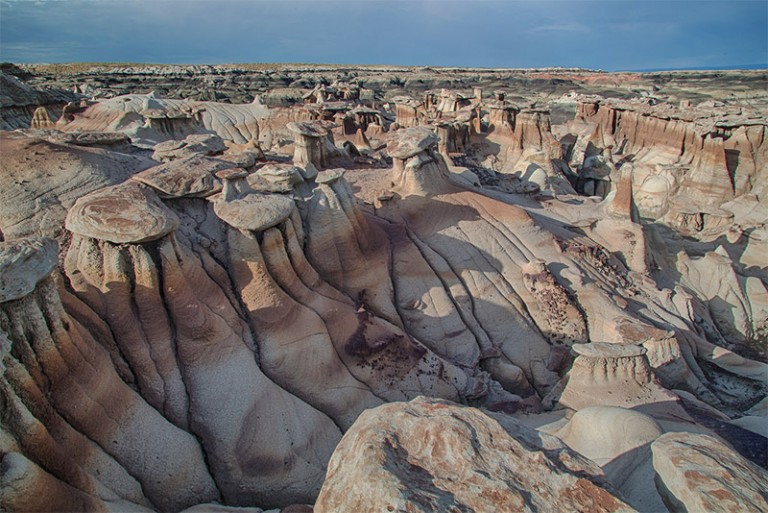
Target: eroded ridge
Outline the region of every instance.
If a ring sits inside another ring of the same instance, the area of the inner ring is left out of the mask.
[[[712,507],[765,510],[759,487],[765,484],[768,294],[766,274],[766,121],[751,105],[692,103],[675,97],[616,100],[586,94],[542,94],[498,86],[502,72],[452,72],[409,72],[396,93],[389,90],[396,70],[370,70],[352,83],[346,70],[295,71],[297,87],[275,89],[245,102],[166,98],[156,93],[113,96],[84,87],[64,106],[59,95],[39,96],[14,82],[16,103],[2,107],[16,131],[0,133],[0,405],[0,508],[15,511],[196,511],[239,507],[326,511],[401,508],[417,511],[531,509],[654,511]],[[569,79],[598,88],[596,76],[574,73]],[[149,84],[164,75],[150,67],[141,71]],[[650,79],[626,74],[628,83]]]

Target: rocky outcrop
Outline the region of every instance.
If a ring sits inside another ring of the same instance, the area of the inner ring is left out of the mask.
[[[436,130],[439,141],[438,148],[439,153],[449,159],[451,154],[462,154],[466,152],[470,144],[470,127],[469,123],[456,120],[453,122],[440,122],[436,124]]]
[[[103,187],[120,183],[135,173],[156,165],[153,161],[139,156],[70,142],[53,142],[39,137],[5,133],[0,136],[0,152],[3,156],[0,162],[0,171],[3,185],[0,189],[0,229],[7,238],[34,236],[60,237],[63,233],[63,222],[68,210],[79,197]]]
[[[697,108],[678,109],[669,105],[652,105],[647,102],[585,99],[581,104],[578,119],[587,120],[594,128],[589,140],[598,151],[610,146],[626,155],[632,155],[635,161],[648,161],[651,165],[676,164],[680,166],[676,172],[680,190],[669,193],[679,195],[678,201],[699,212],[708,210],[736,196],[751,192],[762,181],[759,177],[764,176],[768,147],[764,144],[766,125],[757,113],[712,107],[703,104]],[[647,187],[657,194],[662,183]],[[656,216],[667,211],[661,208],[652,212]]]
[[[129,135],[134,144],[144,147],[153,147],[157,144],[173,139],[182,139],[190,135],[215,133],[224,139],[240,145],[259,137],[259,120],[266,116],[267,108],[257,102],[249,104],[228,104],[213,102],[202,102],[160,98],[151,95],[125,95],[94,103],[69,121],[65,120],[57,125],[59,129],[70,132],[75,131],[120,131]]]
[[[76,100],[79,95],[62,90],[47,87],[43,90],[36,90],[14,76],[0,70],[0,109],[3,113],[0,117],[0,130],[13,130],[21,128],[50,128],[58,116],[50,117],[51,113],[59,113],[66,104]]]
[[[395,114],[396,122],[399,127],[415,127],[421,124],[426,116],[423,102],[413,98],[404,96],[400,96],[392,99],[395,105]]]
[[[157,144],[154,148],[153,159],[163,162],[178,159],[201,155],[212,156],[224,152],[227,148],[222,138],[216,135],[210,134],[192,134],[181,140],[170,140]]]
[[[645,355],[646,349],[641,346],[625,344],[591,343],[571,346],[577,355],[572,367],[561,384],[563,388],[555,397],[559,405],[578,410],[591,406],[605,405],[644,410],[642,406],[653,407],[657,405],[678,412],[682,418],[686,418],[675,395],[663,388],[656,379]]]
[[[706,133],[708,149],[680,151],[652,134],[665,126],[653,121],[642,134],[598,120],[607,100],[577,107],[570,96],[521,110],[504,101],[504,91],[483,102],[482,93],[424,91],[459,72],[414,70],[396,85],[423,98],[400,121],[431,126],[397,127],[384,95],[343,83],[333,68],[321,79],[312,72],[223,74],[210,66],[205,83],[229,91],[246,76],[291,86],[268,96],[282,107],[162,99],[156,93],[71,104],[56,126],[3,135],[0,181],[0,239],[12,238],[0,259],[0,399],[0,510],[228,510],[314,503],[335,448],[346,432],[317,508],[337,508],[347,500],[384,500],[421,510],[517,508],[662,511],[675,505],[650,448],[670,431],[711,433],[755,461],[764,457],[758,403],[768,387],[760,344],[766,329],[768,294],[762,275],[766,235],[760,182],[762,142],[748,111],[721,116],[704,131],[701,116],[688,119],[648,105],[624,109]],[[475,80],[512,84],[514,75],[486,69]],[[734,199],[719,203],[713,198],[725,189],[724,164]],[[103,99],[106,91],[78,80],[78,89]],[[62,248],[40,239],[16,240],[30,234],[53,234]],[[553,433],[603,469],[598,468],[544,433]],[[486,415],[436,398],[486,408]],[[617,122],[651,122],[618,113]],[[150,67],[145,83],[160,79]],[[165,77],[177,82],[181,67]]]
[[[53,242],[30,241],[17,243],[0,242],[0,260],[6,265],[37,252],[49,265],[40,267],[35,288],[22,297],[7,298],[0,305],[0,338],[3,342],[0,391],[8,415],[2,420],[2,487],[0,502],[5,509],[49,511],[59,509],[82,508],[98,510],[156,508],[166,511],[178,510],[198,502],[215,499],[218,495],[196,438],[168,421],[121,379],[107,352],[83,325],[65,311],[53,277],[56,262],[48,256]],[[3,266],[3,275],[9,270],[13,274],[14,265]]]
[[[38,282],[49,276],[58,263],[57,255],[58,247],[52,239],[24,239],[16,243],[4,243],[2,247],[2,260],[0,260],[0,303],[19,299],[31,293],[35,288]]]
[[[226,503],[275,505],[313,500],[327,459],[340,434],[337,426],[347,429],[362,410],[386,401],[409,399],[420,393],[457,400],[490,396],[499,401],[512,396],[500,389],[493,392],[487,376],[468,373],[428,350],[404,331],[376,314],[378,301],[361,300],[359,306],[322,279],[304,254],[304,236],[308,234],[307,252],[319,261],[329,259],[315,248],[322,237],[365,237],[367,230],[354,231],[331,222],[320,231],[323,215],[361,222],[362,217],[351,204],[351,193],[340,172],[325,171],[307,198],[332,198],[336,206],[311,205],[307,232],[291,197],[252,191],[244,170],[232,168],[216,172],[224,184],[222,192],[208,197],[168,195],[174,202],[163,203],[148,186],[131,180],[116,189],[143,195],[126,210],[114,197],[112,188],[82,198],[67,220],[75,233],[68,251],[65,266],[72,288],[107,325],[115,340],[109,349],[116,365],[135,381],[143,398],[170,421],[198,437],[219,490]],[[281,417],[283,428],[252,422],[264,410]],[[363,291],[386,291],[387,282],[373,284],[368,273]],[[101,208],[87,208],[95,198],[114,198]],[[155,219],[177,219],[158,232]],[[236,390],[259,390],[244,402]],[[342,283],[351,291],[360,283],[352,279]],[[226,386],[218,384],[223,372],[229,376]],[[147,224],[122,222],[130,216]]]
[[[240,169],[236,164],[228,161],[201,156],[191,156],[186,158],[182,158],[153,167],[135,175],[133,179],[155,190],[158,196],[164,199],[190,197],[207,197],[222,190],[222,181],[216,174],[227,170]]]
[[[732,512],[749,511],[759,512],[768,510],[768,502],[765,496],[765,486],[768,481],[768,472],[739,456],[721,442],[709,436],[686,433],[669,433],[660,437],[651,445],[657,485],[666,505],[671,510]]]
[[[419,398],[409,403],[385,405],[364,413],[343,438],[330,461],[328,473],[314,510],[319,513],[335,511],[415,511],[419,512],[547,510],[634,511],[606,486],[594,465],[565,449],[545,449],[524,438],[511,435],[498,423],[478,410],[440,401]]]
[[[601,203],[598,208],[598,219],[588,232],[593,238],[622,259],[627,268],[633,271],[644,273],[648,271],[648,249],[643,227],[639,224],[640,220],[638,210],[634,200],[632,180],[632,169],[628,166],[624,166],[619,174],[620,178],[615,182],[614,188]]]
[[[570,345],[574,343],[582,343],[587,341],[587,330],[584,318],[564,287],[558,283],[543,261],[539,260],[534,260],[523,265],[521,269],[526,287],[537,300],[528,305],[528,310],[535,319],[537,324],[552,343]]]
[[[709,310],[713,320],[724,336],[732,340],[740,340],[744,342],[759,339],[768,318],[768,305],[765,294],[765,286],[762,281],[753,277],[740,276],[734,269],[734,262],[722,246],[701,256],[693,258],[682,252],[677,255],[677,266],[683,277],[681,281],[695,291],[699,297],[709,302]]]
[[[108,241],[116,244],[127,243],[139,243],[158,239],[177,229],[180,221],[177,216],[161,202],[153,190],[133,182],[123,184],[96,191],[79,199],[68,213],[65,225],[68,230],[81,236]]]
[[[395,189],[400,195],[405,196],[416,194],[424,196],[438,194],[447,190],[450,175],[442,156],[435,151],[438,141],[437,136],[429,128],[419,127],[396,131],[386,149],[393,159],[392,180]]]
[[[507,162],[506,166],[512,167],[519,158],[524,150],[534,150],[542,153],[550,159],[557,159],[562,158],[562,150],[559,143],[552,134],[548,110],[532,108],[522,109],[505,101],[498,101],[489,103],[490,114],[488,140],[503,145],[503,150],[506,154],[501,157]]]
[[[226,273],[207,253],[197,254],[183,236],[172,233],[150,243],[116,246],[109,242],[79,235],[74,238],[67,256],[67,274],[74,289],[99,317],[106,319],[115,338],[112,348],[115,364],[132,374],[144,399],[175,424],[192,433],[199,439],[207,458],[207,466],[224,500],[230,504],[265,504],[310,501],[319,487],[325,462],[341,433],[329,418],[273,383],[258,367],[252,333],[229,289],[222,289],[220,283],[226,283]],[[270,418],[282,418],[280,428],[255,420],[268,411]],[[249,391],[247,400],[243,399],[241,391]]]
[[[335,146],[329,126],[323,121],[308,122],[291,122],[286,127],[295,135],[295,150],[293,160],[295,164],[304,170],[304,178],[309,179],[314,178],[319,170],[326,169],[340,163],[349,162],[349,157],[345,151]]]

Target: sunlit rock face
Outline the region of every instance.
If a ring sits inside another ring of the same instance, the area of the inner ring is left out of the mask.
[[[484,73],[447,79],[428,72],[405,80],[371,71],[356,88],[335,77],[318,83],[310,71],[294,76],[295,87],[268,92],[270,103],[222,103],[133,94],[91,99],[56,112],[53,107],[12,117],[22,130],[0,133],[0,436],[0,508],[12,511],[232,511],[236,508],[331,511],[551,509],[605,511],[708,509],[718,497],[740,510],[765,510],[758,491],[764,482],[767,300],[764,121],[745,105],[687,106],[570,95],[523,96],[506,90],[483,96]],[[364,88],[402,85],[396,96]]]
[[[380,510],[434,512],[455,510],[484,511],[588,508],[594,511],[635,511],[605,487],[603,477],[593,464],[550,440],[539,442],[525,439],[519,432],[508,433],[504,427],[478,410],[444,402],[422,398],[410,402],[385,405],[364,413],[342,440],[329,464],[328,474],[314,511],[376,511]]]

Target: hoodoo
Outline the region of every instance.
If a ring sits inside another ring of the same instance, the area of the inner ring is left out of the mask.
[[[573,69],[524,70],[315,66],[103,66],[82,68],[2,65],[21,79],[0,76],[0,138],[0,507],[9,511],[282,511],[589,511],[768,510],[765,501],[768,294],[768,250],[766,106],[763,71],[613,74]]]

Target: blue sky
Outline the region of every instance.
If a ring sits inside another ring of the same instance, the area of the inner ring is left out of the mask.
[[[530,67],[561,66],[611,70],[708,67],[754,65],[768,68],[768,0],[642,0],[313,0],[0,0],[0,60],[15,62],[102,62],[195,63],[285,62],[498,67]]]

